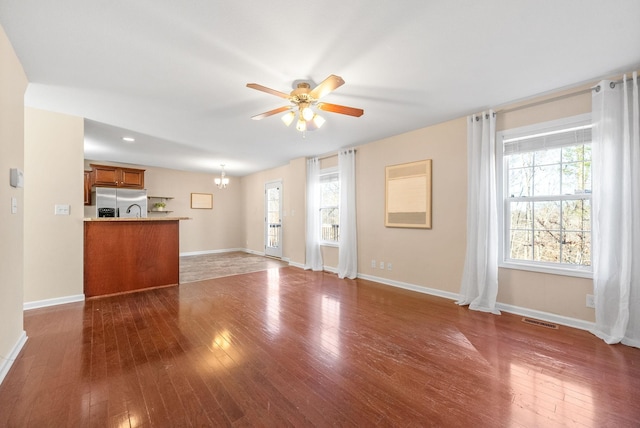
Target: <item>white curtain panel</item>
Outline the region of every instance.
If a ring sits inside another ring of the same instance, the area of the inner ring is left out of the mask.
[[[307,160],[307,189],[306,226],[306,252],[305,269],[310,269],[315,271],[319,271],[323,270],[323,263],[319,240],[320,222],[320,162],[318,158],[311,158]]]
[[[469,305],[469,309],[500,314],[495,306],[498,288],[497,274],[498,270],[498,227],[496,193],[495,115],[492,110],[468,117],[467,142],[468,181],[467,198],[467,247],[459,300],[455,303],[462,305]]]
[[[592,146],[593,191],[592,196],[592,243],[594,286],[596,305],[596,323],[592,332],[607,343],[620,343],[640,348],[640,155],[638,83],[637,74],[633,73],[633,81],[628,83],[626,74],[621,84],[603,80],[593,93],[592,104],[593,135]]]
[[[357,277],[358,258],[357,253],[357,232],[356,217],[355,150],[351,149],[350,150],[340,151],[338,155],[338,159],[340,183],[340,224],[339,247],[338,274],[339,278],[348,278],[353,279]]]

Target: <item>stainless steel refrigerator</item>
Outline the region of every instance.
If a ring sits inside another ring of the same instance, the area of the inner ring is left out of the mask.
[[[147,190],[130,189],[110,188],[97,187],[95,190],[96,194],[96,217],[147,218]]]

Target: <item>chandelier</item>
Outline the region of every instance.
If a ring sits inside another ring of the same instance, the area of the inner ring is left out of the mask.
[[[224,169],[225,165],[221,163],[221,173],[219,178],[215,178],[214,181],[218,189],[225,189],[228,187],[229,183],[229,178],[227,178]]]

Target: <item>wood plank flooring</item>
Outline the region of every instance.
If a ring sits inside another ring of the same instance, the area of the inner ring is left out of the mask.
[[[557,330],[522,323],[521,318],[508,314],[497,316],[470,311],[447,300],[360,280],[340,280],[334,275],[288,267],[109,297],[25,312],[25,326],[29,339],[0,388],[0,427],[80,427],[339,426],[610,427],[640,426],[640,350],[619,345],[609,346],[587,332],[561,327]]]

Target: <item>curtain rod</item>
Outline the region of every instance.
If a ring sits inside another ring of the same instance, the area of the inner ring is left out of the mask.
[[[496,113],[500,113],[502,114],[520,110],[541,105],[584,94],[590,92],[594,90],[599,91],[601,86],[597,85],[592,87],[579,90],[565,94],[557,96],[535,102],[528,103],[515,107],[496,110]],[[624,79],[622,78],[611,82],[612,88],[617,84],[622,83]],[[633,77],[627,79],[627,81],[633,81]]]
[[[614,89],[616,85],[625,82],[632,82],[634,79],[632,73],[632,77],[625,80],[624,79],[624,78],[614,81],[611,81],[609,84],[610,88]],[[590,89],[597,91],[595,92],[599,92],[601,88],[600,89],[600,84],[599,84],[595,86]]]
[[[317,157],[318,160],[323,160],[328,158],[333,157],[338,155],[340,151],[352,151],[354,152],[358,151],[354,148],[348,148],[346,149],[341,149],[335,152],[332,152],[328,153],[318,156]]]

